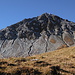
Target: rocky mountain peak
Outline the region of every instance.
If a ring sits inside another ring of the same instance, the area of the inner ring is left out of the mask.
[[[75,33],[75,23],[67,20],[65,19],[63,19],[57,16],[52,14],[45,13],[41,15],[36,17],[25,19],[17,23],[7,27],[7,28],[0,30],[0,52],[3,57],[19,56],[26,56],[36,54],[42,53],[55,50],[58,48],[62,48],[64,45],[69,46],[74,45]]]

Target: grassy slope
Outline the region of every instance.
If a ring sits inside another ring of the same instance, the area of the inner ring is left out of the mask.
[[[10,75],[75,75],[75,47],[68,47],[70,48],[65,48],[58,50],[50,52],[44,53],[39,55],[35,55],[30,57],[22,58],[14,58],[14,57],[6,59],[0,59],[0,75],[7,75],[5,74]]]

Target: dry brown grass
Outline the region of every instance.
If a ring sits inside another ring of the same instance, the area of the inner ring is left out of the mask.
[[[50,39],[51,44],[52,43],[56,43],[56,40],[54,39]]]
[[[11,57],[13,58],[4,59],[0,59],[0,75],[75,75],[75,47],[67,47],[69,48],[65,48],[58,50],[54,51],[45,53],[39,55],[35,55],[30,57],[22,58],[21,57],[17,58]]]
[[[74,43],[72,39],[70,37],[66,36],[65,36],[64,40],[68,43],[70,44],[68,45],[73,45]]]
[[[61,46],[56,49],[59,49],[66,48],[68,46],[64,44],[62,45]]]

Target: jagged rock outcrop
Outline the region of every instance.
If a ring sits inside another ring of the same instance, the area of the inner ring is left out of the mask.
[[[7,27],[7,28],[0,30],[0,56],[5,58],[6,57],[12,57],[12,56],[14,57],[25,56],[23,57],[28,56],[38,54],[51,51],[55,50],[59,48],[61,48],[65,46],[70,46],[74,45],[75,41],[74,38],[75,40],[75,23],[61,18],[55,15],[50,14],[46,13],[45,13],[40,16],[35,17],[27,19],[24,19],[24,20],[17,23],[13,25]]]

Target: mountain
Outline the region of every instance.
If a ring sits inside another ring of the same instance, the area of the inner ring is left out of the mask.
[[[0,56],[1,58],[14,57],[23,57],[39,54],[51,51],[55,51],[54,50],[62,48],[71,46],[75,45],[74,42],[75,44],[75,23],[67,20],[65,19],[63,19],[57,16],[52,14],[45,13],[41,15],[36,17],[25,19],[17,23],[7,27],[4,29],[0,30]]]
[[[54,51],[41,54],[27,57],[23,58],[13,58],[15,57],[6,59],[0,59],[0,75],[75,75],[75,47],[67,47],[69,48],[65,48],[57,50]]]

